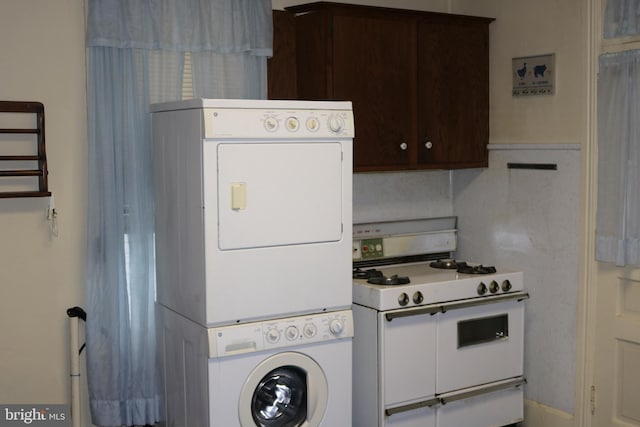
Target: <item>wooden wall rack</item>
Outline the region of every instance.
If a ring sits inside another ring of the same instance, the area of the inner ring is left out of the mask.
[[[35,153],[30,154],[10,155],[4,155],[0,140],[0,162],[21,162],[30,161],[37,162],[37,168],[0,169],[0,178],[5,177],[37,177],[37,189],[24,191],[3,191],[2,181],[0,179],[0,198],[45,197],[52,195],[48,188],[47,171],[47,160],[45,146],[45,124],[44,105],[39,102],[0,101],[0,113],[13,113],[34,114],[35,118],[36,126],[32,128],[0,128],[0,134],[31,134],[35,135],[36,141],[36,146]]]

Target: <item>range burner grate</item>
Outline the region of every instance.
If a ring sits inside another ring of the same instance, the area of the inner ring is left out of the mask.
[[[473,266],[464,263],[464,265],[460,264],[457,269],[457,273],[470,274],[492,274],[496,273],[496,268],[492,266],[475,265]]]
[[[457,269],[460,264],[467,264],[465,263],[460,263],[453,259],[439,259],[435,261],[434,261],[429,264],[430,266],[431,267],[439,269]]]
[[[389,277],[382,275],[378,276],[372,277],[366,281],[371,284],[382,285],[402,285],[411,283],[409,277],[405,276],[393,275]]]
[[[401,285],[410,283],[409,277],[396,275],[389,276],[391,277],[384,276],[382,272],[376,269],[371,269],[363,270],[359,268],[353,268],[353,279],[366,279],[368,283],[372,284],[381,285]]]
[[[363,270],[360,268],[354,268],[353,271],[352,278],[355,279],[369,279],[373,277],[381,277],[383,276],[382,272],[376,269],[369,269]]]
[[[462,261],[457,261],[453,259],[439,259],[430,263],[430,267],[440,269],[447,269],[456,270],[456,272],[464,274],[491,274],[496,273],[496,269],[492,266],[476,265],[470,265],[466,262]]]

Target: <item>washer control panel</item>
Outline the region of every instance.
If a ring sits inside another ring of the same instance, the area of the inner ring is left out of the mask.
[[[353,319],[351,310],[340,311],[278,319],[212,328],[208,329],[209,341],[209,357],[216,358],[279,348],[286,348],[306,344],[353,337]]]

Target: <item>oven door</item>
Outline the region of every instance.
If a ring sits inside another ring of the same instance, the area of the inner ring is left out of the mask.
[[[437,306],[427,306],[416,309],[406,309],[378,314],[378,326],[380,333],[379,351],[381,355],[379,369],[381,380],[382,400],[388,425],[396,426],[393,422],[398,421],[398,426],[411,425],[402,420],[416,416],[426,425],[427,416],[423,412],[432,412],[427,409],[435,404],[435,380],[436,362],[434,349],[436,341]]]
[[[528,294],[521,292],[496,296],[442,304],[442,313],[438,313],[437,354],[436,393],[440,394],[523,375],[524,307],[524,300],[528,298]]]

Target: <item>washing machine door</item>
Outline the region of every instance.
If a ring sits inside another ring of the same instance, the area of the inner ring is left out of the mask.
[[[300,353],[292,352],[285,352],[276,354],[262,361],[248,376],[241,390],[238,406],[241,427],[318,427],[326,411],[328,396],[328,387],[325,375],[320,366],[310,357]]]

